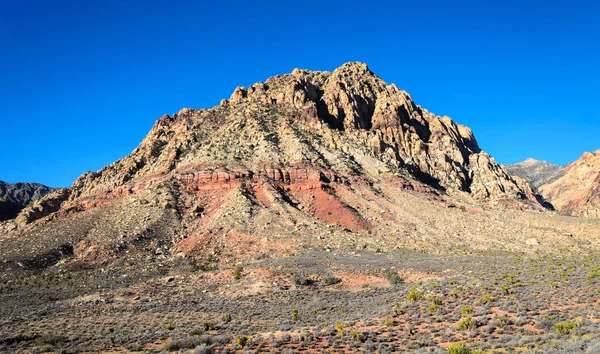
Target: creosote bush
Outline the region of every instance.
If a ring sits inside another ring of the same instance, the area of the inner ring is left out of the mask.
[[[566,321],[564,322],[560,322],[555,324],[554,327],[556,333],[558,334],[562,334],[566,335],[571,333],[574,328],[577,327],[577,323],[574,321]]]
[[[236,344],[243,348],[244,347],[253,339],[253,337],[248,335],[238,335],[236,338]]]
[[[488,294],[484,294],[480,299],[480,303],[483,304],[488,304],[494,301],[494,298],[490,295]]]
[[[412,288],[408,294],[407,298],[408,298],[409,301],[415,301],[419,300],[423,298],[423,293],[421,290],[414,288]]]
[[[350,332],[351,337],[357,342],[360,343],[364,341],[364,336],[363,334],[360,330],[356,329],[355,329]]]
[[[235,280],[239,280],[242,278],[243,268],[241,265],[239,265],[235,267],[233,271],[233,276]]]
[[[335,328],[340,336],[344,335],[345,331],[345,327],[346,327],[344,323],[340,322],[336,322],[335,324]]]
[[[461,309],[461,314],[470,314],[474,312],[474,308],[471,306],[466,306],[462,308]]]
[[[403,278],[399,276],[397,272],[392,270],[387,270],[384,274],[385,279],[389,281],[389,283],[393,286],[404,284],[404,280]]]
[[[392,327],[394,325],[394,321],[391,315],[387,314],[385,318],[384,325],[386,327]]]
[[[475,324],[471,317],[465,317],[459,321],[457,325],[457,329],[460,331],[471,330],[475,328]]]
[[[291,317],[293,321],[298,321],[300,318],[299,313],[297,309],[292,309],[291,313]]]

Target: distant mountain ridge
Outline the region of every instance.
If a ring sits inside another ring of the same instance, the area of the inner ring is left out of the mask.
[[[531,186],[533,190],[537,190],[541,186],[552,182],[562,177],[565,173],[565,166],[561,166],[550,163],[546,161],[542,161],[531,158],[529,158],[524,161],[513,164],[504,165],[504,168],[511,174],[525,179]]]
[[[20,211],[26,206],[32,202],[38,200],[55,189],[37,183],[19,183],[11,184],[1,181],[0,182],[0,221],[11,219],[17,216]]]
[[[596,218],[600,218],[600,149],[593,152],[586,152],[577,160],[565,166],[563,176],[549,183],[542,185],[539,190],[546,200],[550,201],[559,212],[566,215]]]

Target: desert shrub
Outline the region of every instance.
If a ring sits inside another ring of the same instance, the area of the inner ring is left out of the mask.
[[[199,336],[203,334],[204,334],[205,331],[204,328],[198,328],[200,327],[196,328],[195,328],[189,332],[189,335],[194,336]]]
[[[300,318],[299,313],[297,309],[292,309],[291,313],[291,317],[293,321],[298,321]]]
[[[406,301],[402,301],[404,302],[394,304],[392,307],[392,313],[395,315],[399,315],[405,313],[405,309],[408,305],[408,302]]]
[[[175,339],[165,345],[164,349],[168,351],[176,351],[184,349],[188,349],[195,348],[203,344],[209,344],[206,342],[210,342],[210,337],[206,336],[194,336],[186,338],[180,339]]]
[[[47,333],[42,334],[37,340],[39,344],[44,345],[49,345],[54,346],[60,343],[65,341],[67,339],[63,336],[55,333],[49,332],[45,332]]]
[[[211,337],[210,338],[211,342],[205,344],[210,344],[212,343],[220,345],[225,345],[229,343],[230,341],[230,337],[225,335],[219,335]]]
[[[408,348],[411,349],[416,349],[420,348],[424,346],[424,343],[421,341],[417,340],[413,340],[408,343]]]
[[[264,260],[269,258],[270,257],[268,253],[264,252],[265,253],[262,253],[256,257],[256,260]]]
[[[201,345],[196,347],[193,352],[193,354],[212,354],[214,351],[212,347],[205,344],[201,344]]]
[[[490,295],[488,294],[484,294],[480,299],[480,303],[484,304],[488,304],[494,301],[494,298]]]
[[[440,311],[441,307],[438,305],[434,303],[432,303],[428,306],[427,311],[430,313],[436,313]]]
[[[450,354],[472,354],[481,353],[481,351],[477,350],[473,350],[469,348],[463,343],[457,343],[450,345],[447,349],[447,353]]]
[[[392,327],[394,325],[394,321],[391,315],[387,314],[385,318],[384,325],[386,327]]]
[[[433,304],[436,305],[441,306],[443,302],[443,298],[441,295],[437,294],[431,294],[428,296],[428,300]]]
[[[461,331],[470,330],[474,329],[476,327],[474,322],[471,317],[465,317],[459,321],[457,325],[457,329]]]
[[[137,343],[132,343],[124,346],[128,351],[137,352],[139,352],[143,350],[143,346],[141,344]]]
[[[595,277],[600,277],[600,266],[599,266],[591,269],[588,274],[588,279],[597,278]]]
[[[243,348],[244,347],[252,340],[252,336],[246,335],[238,335],[236,338],[236,344]]]
[[[575,321],[566,321],[564,322],[560,322],[555,324],[554,327],[556,333],[558,334],[562,334],[566,335],[571,333],[573,329],[578,325]]]
[[[539,329],[548,329],[552,328],[554,324],[554,320],[553,317],[546,315],[542,315],[539,320],[536,324],[535,327]]]
[[[345,327],[346,327],[344,323],[340,322],[336,322],[335,324],[335,328],[340,336],[344,335],[345,331]]]
[[[423,293],[421,290],[414,288],[412,288],[409,292],[407,297],[409,301],[415,301],[419,300],[423,298]]]
[[[360,343],[364,341],[364,335],[360,330],[356,329],[355,329],[350,332],[351,337],[357,342]]]
[[[462,313],[460,314],[470,314],[474,312],[474,308],[471,306],[466,306],[462,308],[461,308],[460,312]]]
[[[340,283],[342,280],[339,278],[332,276],[328,276],[323,279],[323,283],[327,286],[334,285]]]
[[[239,280],[242,278],[243,268],[241,265],[239,265],[235,267],[233,271],[233,276],[235,280]]]
[[[393,286],[400,285],[404,283],[404,279],[403,278],[399,276],[397,272],[392,270],[387,270],[384,274],[385,279],[389,281],[389,283]]]
[[[298,286],[308,286],[312,284],[312,280],[309,278],[297,273],[294,273],[291,279],[293,283],[294,284]]]
[[[231,322],[232,318],[231,314],[228,313],[224,313],[221,318],[222,322],[227,323]]]

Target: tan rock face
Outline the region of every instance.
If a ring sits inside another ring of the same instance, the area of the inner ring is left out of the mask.
[[[364,183],[371,183],[390,175],[403,175],[403,181],[413,178],[412,190],[427,190],[426,185],[443,190],[462,191],[477,200],[518,200],[537,205],[535,197],[526,183],[509,175],[488,155],[480,149],[471,130],[445,117],[436,116],[414,103],[410,95],[393,84],[388,85],[361,63],[347,63],[332,72],[318,72],[296,69],[290,74],[276,76],[249,86],[236,88],[229,99],[214,108],[198,110],[184,108],[172,116],[165,115],[156,122],[147,136],[130,155],[98,171],[83,174],[66,193],[59,197],[51,196],[41,202],[50,204],[37,212],[30,210],[19,219],[26,223],[47,215],[47,211],[89,210],[170,180],[189,185],[209,184],[214,187],[240,180],[255,184],[264,179],[272,182],[302,185],[313,183],[352,184],[357,178]]]
[[[539,189],[540,193],[561,213],[567,215],[600,218],[600,150],[591,153],[589,152],[584,153],[580,158],[566,167],[564,175],[560,178],[548,184],[542,185]]]

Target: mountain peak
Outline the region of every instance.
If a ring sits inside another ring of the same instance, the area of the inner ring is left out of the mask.
[[[528,182],[534,190],[543,185],[559,178],[564,174],[564,169],[560,166],[544,161],[534,159],[530,157],[521,162],[504,166],[509,173],[524,179]]]
[[[456,191],[484,204],[492,200],[505,200],[540,207],[528,184],[511,176],[490,156],[480,149],[471,130],[447,117],[437,116],[415,104],[410,95],[376,76],[363,62],[349,62],[330,72],[295,69],[289,74],[278,75],[245,87],[237,87],[228,100],[213,108],[197,110],[184,108],[174,115],[161,117],[140,145],[128,156],[94,173],[84,174],[68,191],[55,195],[56,201],[42,201],[40,205],[49,205],[44,212],[25,211],[21,219],[31,223],[39,217],[66,210],[89,210],[170,180],[187,190],[223,189],[241,183],[252,191],[241,191],[242,195],[260,199],[262,195],[258,184],[266,183],[281,193],[282,185],[298,184],[298,188],[319,188],[324,183],[328,183],[328,193],[343,185],[374,183],[385,177],[420,190]],[[369,223],[355,210],[340,218],[329,218],[316,212],[311,216],[353,229],[365,229]],[[344,211],[348,202],[339,200],[339,207]],[[295,199],[288,195],[281,195],[282,201]]]

